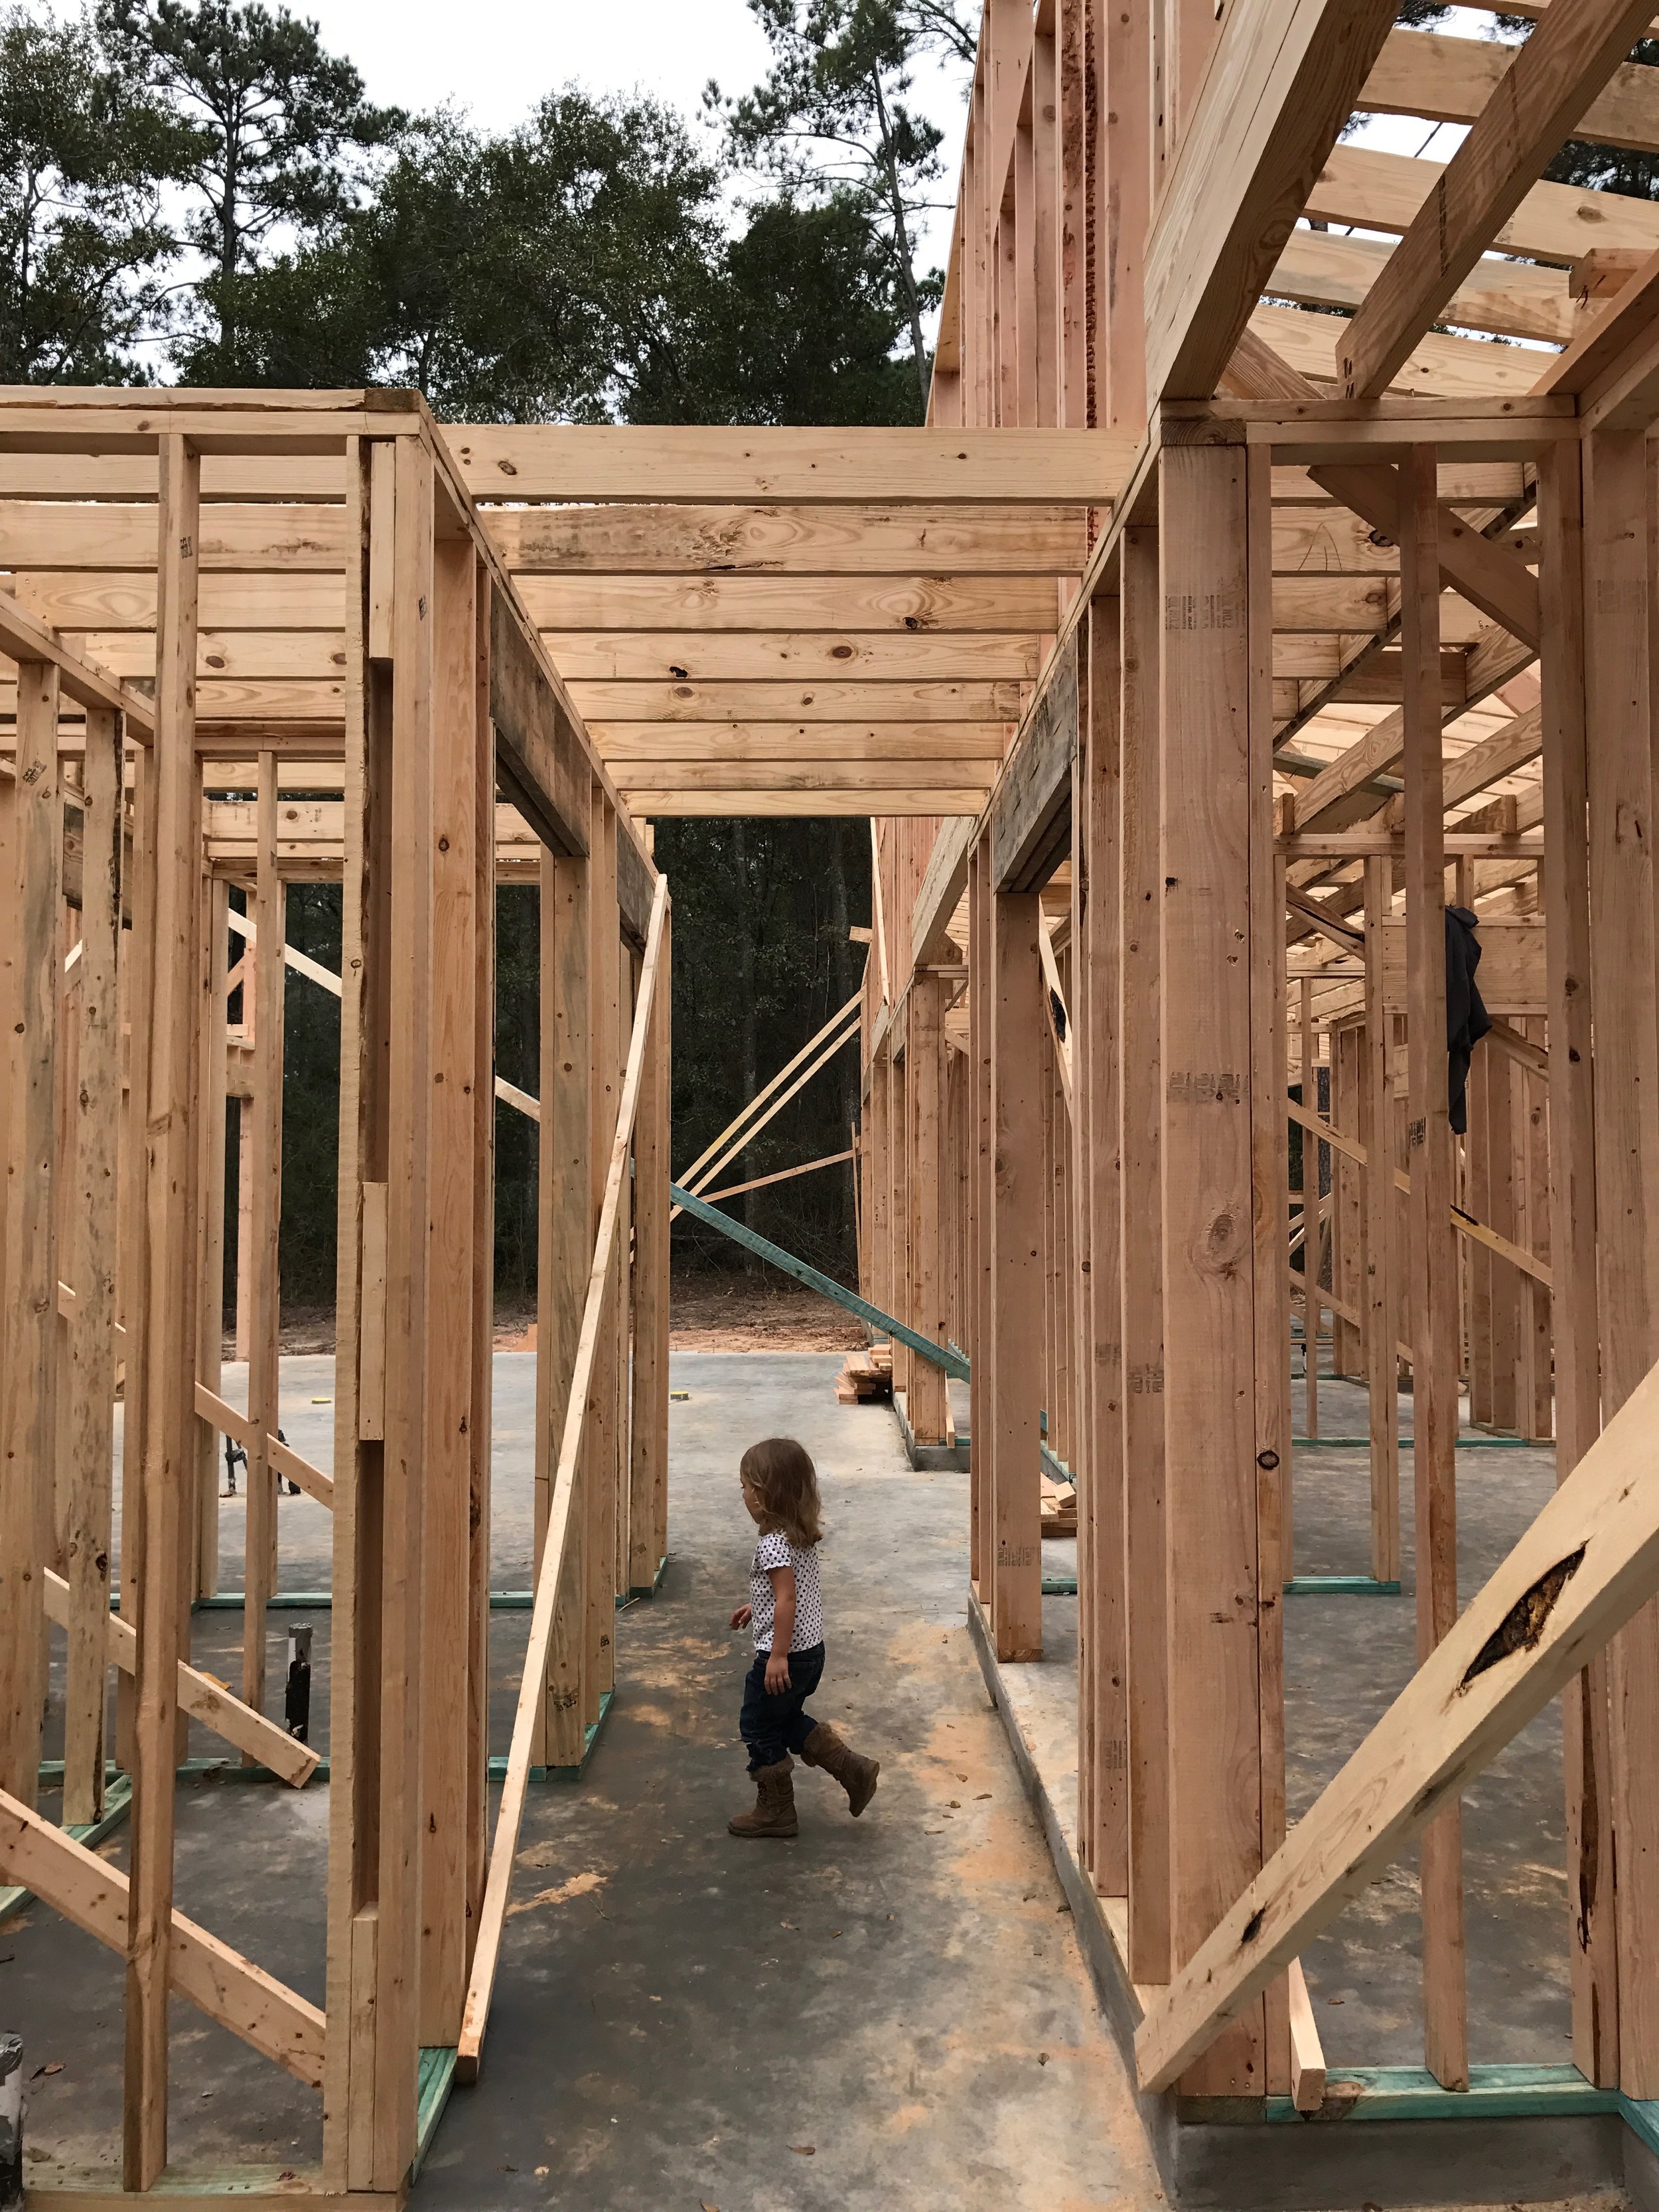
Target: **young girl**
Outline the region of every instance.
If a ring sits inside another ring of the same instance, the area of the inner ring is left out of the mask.
[[[761,1532],[750,1566],[751,1601],[730,1616],[733,1630],[752,1624],[755,1659],[745,1681],[739,1726],[757,1790],[757,1807],[729,1821],[730,1833],[746,1838],[793,1838],[799,1831],[791,1780],[793,1751],[809,1765],[824,1768],[845,1789],[853,1816],[860,1814],[875,1791],[879,1764],[853,1751],[829,1724],[813,1721],[804,1707],[822,1677],[825,1656],[817,1547],[821,1540],[820,1504],[813,1464],[802,1445],[792,1439],[774,1437],[746,1450],[739,1465],[744,1504]]]

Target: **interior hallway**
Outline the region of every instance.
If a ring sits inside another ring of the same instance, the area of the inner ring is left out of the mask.
[[[549,2204],[641,2212],[708,2204],[722,2212],[850,2212],[863,2207],[1089,2212],[1163,2202],[1115,2048],[1097,2015],[1048,1857],[986,1695],[963,1625],[967,1478],[909,1471],[888,1411],[835,1403],[839,1354],[677,1354],[672,1419],[671,1560],[660,1597],[620,1616],[617,1698],[581,1787],[533,1790],[481,2082],[454,2094],[412,2202],[416,2209]],[[743,1599],[752,1531],[738,1496],[737,1459],[747,1442],[778,1431],[797,1434],[817,1460],[829,1525],[823,1577],[831,1661],[816,1709],[884,1762],[878,1798],[857,1824],[826,1777],[798,1774],[801,1835],[794,1844],[738,1842],[724,1827],[746,1796],[735,1719],[749,1640],[725,1626]]]

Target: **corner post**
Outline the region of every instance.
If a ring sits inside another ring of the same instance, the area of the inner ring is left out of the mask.
[[[1245,450],[1234,445],[1169,445],[1160,460],[1162,1072],[1161,1151],[1164,1268],[1164,1451],[1167,1547],[1172,1965],[1183,1966],[1261,1866],[1262,1820],[1259,1650],[1253,1072],[1249,609]],[[1183,2077],[1188,2094],[1261,2094],[1265,2087],[1263,2011],[1258,2000]]]

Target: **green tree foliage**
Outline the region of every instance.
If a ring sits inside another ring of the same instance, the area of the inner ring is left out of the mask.
[[[957,0],[749,0],[774,50],[773,70],[752,92],[730,101],[711,83],[707,105],[724,116],[730,144],[738,159],[760,166],[793,194],[850,193],[882,231],[903,301],[920,407],[925,409],[930,371],[922,316],[936,295],[915,267],[914,233],[927,189],[939,179],[940,131],[910,104],[915,60],[930,47],[972,61],[974,35]]]
[[[668,874],[674,898],[672,1159],[677,1173],[688,1166],[755,1093],[853,994],[862,974],[865,949],[849,942],[848,925],[870,920],[870,836],[864,819],[767,820],[673,820],[657,824],[656,860]],[[844,1165],[744,1194],[726,1209],[776,1242],[846,1281],[854,1267],[851,1170]],[[736,1183],[847,1149],[857,1109],[857,1051],[849,1046],[791,1102],[719,1179]],[[683,1220],[676,1228],[676,1262],[721,1269],[760,1267],[716,1232]]]
[[[251,0],[102,0],[99,22],[118,65],[167,100],[192,128],[195,155],[187,169],[192,199],[185,234],[210,267],[197,295],[210,319],[188,334],[178,356],[185,381],[232,384],[244,380],[239,339],[240,290],[274,232],[283,227],[315,228],[349,201],[370,151],[384,145],[403,122],[396,111],[370,106],[356,67],[323,48],[316,23]]]
[[[395,155],[362,204],[340,207],[313,239],[256,274],[243,285],[242,349],[259,382],[414,385],[451,418],[603,421],[618,413],[635,362],[667,349],[678,329],[694,322],[725,242],[716,204],[717,174],[673,112],[649,100],[595,100],[569,89],[547,97],[519,130],[498,138],[475,132],[452,113],[425,118],[404,132]]]
[[[1548,179],[1589,189],[1613,191],[1648,199],[1659,198],[1659,156],[1652,153],[1576,140],[1567,142],[1543,173]],[[1645,39],[1638,43],[1630,58],[1633,63],[1650,67],[1659,66],[1659,40]]]
[[[702,283],[688,289],[685,315],[651,328],[629,362],[623,411],[631,421],[663,422],[872,424],[914,422],[921,418],[915,381],[907,364],[894,356],[907,320],[890,256],[864,209],[848,195],[838,194],[820,204],[803,204],[789,195],[750,210],[746,228],[704,264]]]
[[[12,8],[0,16],[0,381],[120,383],[141,380],[130,349],[160,313],[172,239],[159,210],[161,186],[181,173],[193,149],[191,137],[167,107],[106,62],[91,30],[84,23],[52,24]]]

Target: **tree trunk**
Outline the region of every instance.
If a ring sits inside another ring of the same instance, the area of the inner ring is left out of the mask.
[[[894,251],[907,303],[920,400],[920,420],[925,420],[929,392],[929,365],[921,321],[921,311],[901,184],[879,74],[872,71],[872,82],[874,104],[880,136],[882,158],[894,225]]]

